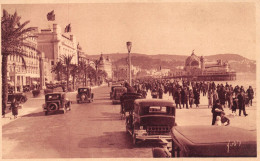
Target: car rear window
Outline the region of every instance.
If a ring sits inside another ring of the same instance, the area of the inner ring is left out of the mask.
[[[166,106],[145,106],[147,107],[143,107],[140,112],[141,115],[145,115],[156,114],[173,115],[174,115],[174,108]]]
[[[60,95],[56,94],[58,95],[50,95],[46,98],[49,100],[53,100],[60,99]]]
[[[79,92],[88,92],[88,89],[79,89]]]

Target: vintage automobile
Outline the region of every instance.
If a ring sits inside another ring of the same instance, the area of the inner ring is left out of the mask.
[[[31,88],[30,90],[30,85],[24,85],[23,88],[23,92],[30,92]]]
[[[122,87],[116,87],[113,89],[112,98],[112,103],[115,104],[119,104],[120,102],[120,98],[123,94],[127,92],[127,89],[126,88],[121,86]]]
[[[7,103],[11,103],[12,99],[14,98],[20,103],[25,103],[27,100],[27,96],[23,93],[10,93],[12,94],[8,94],[8,99]]]
[[[235,127],[229,126],[225,126],[197,125],[195,126],[178,126],[174,127],[171,131],[172,147],[168,148],[153,148],[152,152],[154,157],[216,157],[256,157],[257,153],[256,149],[257,147],[256,135],[256,131],[250,131],[243,129]]]
[[[130,133],[132,136],[132,141],[134,145],[140,140],[142,141],[145,140],[162,140],[160,139],[171,140],[170,131],[172,127],[177,125],[175,122],[175,113],[176,109],[174,105],[173,101],[168,100],[150,99],[136,99],[134,103],[134,107],[133,111],[128,114],[130,115],[126,117],[126,131]]]
[[[113,98],[113,96],[114,88],[118,87],[122,87],[122,85],[120,84],[115,84],[111,86],[110,97],[111,101]]]
[[[78,94],[76,95],[77,103],[78,103],[90,102],[88,103],[93,102],[94,97],[94,93],[91,93],[91,88],[78,88]]]
[[[45,95],[45,104],[42,105],[43,110],[45,113],[45,115],[48,115],[49,112],[59,111],[63,111],[63,113],[66,113],[66,111],[71,110],[71,104],[72,102],[67,98],[65,93],[50,93]]]
[[[140,99],[144,98],[142,94],[136,93],[124,93],[120,98],[121,106],[120,110],[121,118],[122,119],[126,117],[126,113],[128,112],[128,113],[132,111],[133,111],[134,107],[134,102],[136,99]]]

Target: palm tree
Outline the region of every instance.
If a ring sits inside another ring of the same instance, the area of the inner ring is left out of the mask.
[[[87,72],[88,66],[85,60],[81,60],[80,62],[79,60],[78,73],[79,73],[79,77],[83,75],[81,74],[83,74],[84,83],[83,84],[85,87],[87,84]]]
[[[29,44],[25,42],[26,39],[31,36],[28,33],[34,29],[32,28],[25,28],[25,27],[29,22],[30,21],[25,21],[25,22],[21,24],[20,21],[21,17],[18,16],[16,11],[13,15],[8,13],[4,8],[3,12],[3,15],[1,19],[1,42],[2,64],[2,116],[3,114],[4,116],[6,107],[8,94],[8,85],[7,74],[8,60],[8,56],[14,55],[20,57],[23,63],[23,65],[26,69],[26,65],[24,57],[26,56],[26,54],[23,49],[23,47],[27,47],[34,48]]]
[[[60,81],[62,80],[62,76],[64,68],[62,61],[61,60],[59,61],[52,67],[52,71],[50,72],[55,72],[56,75],[57,73],[57,80]]]
[[[78,71],[78,66],[74,64],[72,64],[70,68],[71,68],[70,71],[71,74],[73,79],[72,78],[73,82],[72,80],[73,87],[73,90],[75,90],[75,78],[77,77]]]
[[[69,84],[70,70],[72,63],[73,55],[64,55],[61,57],[61,61],[62,60],[66,70],[65,73],[66,71],[67,86],[67,91],[69,88]]]

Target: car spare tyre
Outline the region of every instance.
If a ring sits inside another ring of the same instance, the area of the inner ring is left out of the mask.
[[[50,103],[47,107],[47,111],[50,111],[57,110],[58,107],[56,103]]]
[[[86,98],[86,94],[81,94],[80,97],[81,101],[84,101]]]

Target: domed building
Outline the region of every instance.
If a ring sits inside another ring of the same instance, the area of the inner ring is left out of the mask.
[[[236,72],[231,72],[228,62],[224,62],[221,60],[214,61],[210,61],[206,60],[203,56],[200,57],[195,55],[193,49],[191,56],[190,56],[186,59],[184,69],[185,77],[197,77],[198,80],[235,80],[236,78]]]

